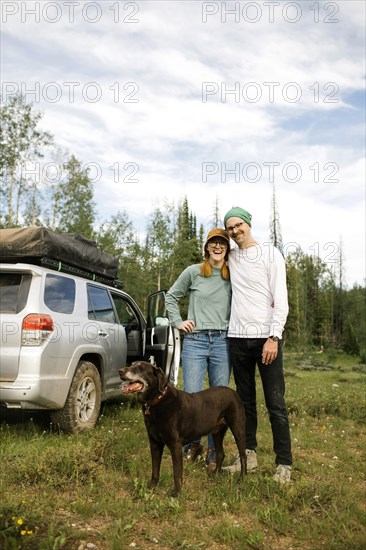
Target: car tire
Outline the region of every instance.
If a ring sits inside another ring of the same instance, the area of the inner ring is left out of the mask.
[[[95,426],[97,420],[100,412],[102,387],[100,376],[98,371],[95,365],[88,361],[80,361],[76,369],[69,391],[64,407],[61,409],[53,412],[51,416],[52,422],[56,429],[66,433],[75,433],[91,429]]]

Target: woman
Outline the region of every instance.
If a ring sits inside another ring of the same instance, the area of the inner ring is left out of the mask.
[[[227,330],[230,316],[231,288],[227,263],[230,239],[227,232],[221,228],[214,228],[208,234],[204,249],[204,263],[189,266],[181,274],[166,295],[166,305],[171,324],[185,333],[182,354],[182,361],[184,385],[184,390],[188,392],[197,392],[203,389],[206,372],[208,373],[209,386],[229,385],[230,365],[227,338]],[[184,455],[187,460],[194,460],[201,454],[203,450],[200,440],[189,443],[184,449]],[[208,469],[213,473],[216,469],[216,457],[213,440],[211,433],[208,437],[208,448],[206,456],[206,462]],[[189,292],[189,306],[187,320],[182,319],[179,307],[179,301],[185,297]]]

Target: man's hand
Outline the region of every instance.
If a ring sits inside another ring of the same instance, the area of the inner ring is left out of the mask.
[[[268,338],[263,347],[262,354],[262,363],[266,365],[270,365],[276,358],[278,354],[278,342]]]
[[[183,321],[179,326],[179,330],[183,331],[184,332],[192,332],[195,328],[195,322],[192,320],[185,320],[187,321]]]

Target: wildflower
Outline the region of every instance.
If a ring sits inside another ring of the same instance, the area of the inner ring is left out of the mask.
[[[20,533],[22,536],[26,535],[27,531],[26,533],[26,530],[21,530]]]
[[[19,525],[22,525],[23,523],[23,521],[20,517],[17,521],[18,526]]]

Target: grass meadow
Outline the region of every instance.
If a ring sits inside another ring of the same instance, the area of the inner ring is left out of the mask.
[[[258,453],[259,469],[257,473],[248,475],[243,483],[238,483],[238,478],[224,473],[217,477],[208,475],[202,462],[185,465],[183,490],[179,498],[171,498],[172,472],[169,451],[164,452],[160,485],[154,492],[147,489],[150,472],[150,455],[142,414],[133,397],[119,399],[105,405],[96,429],[81,435],[53,434],[47,415],[0,413],[0,549],[91,550],[151,549],[270,550],[300,549],[353,550],[366,548],[366,469],[365,465],[366,419],[365,396],[366,366],[358,364],[356,359],[335,353],[303,354],[286,352],[285,356],[286,396],[290,416],[294,461],[292,481],[288,486],[279,486],[271,479],[275,468],[270,427],[259,381],[258,386],[259,411]],[[226,465],[235,457],[235,444],[229,432],[225,439]]]

